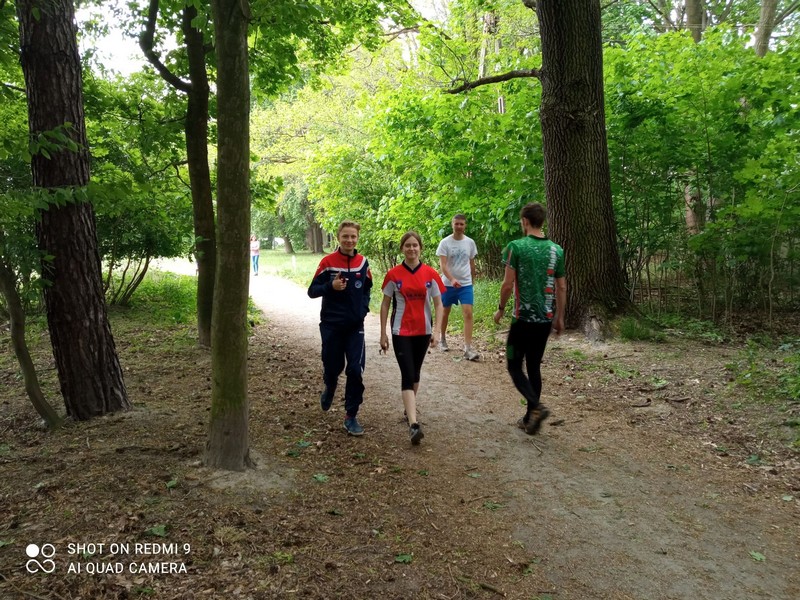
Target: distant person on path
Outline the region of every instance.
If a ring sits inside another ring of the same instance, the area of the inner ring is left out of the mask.
[[[551,330],[557,335],[563,331],[567,289],[563,249],[545,236],[542,229],[546,216],[545,208],[539,203],[530,203],[521,209],[520,218],[525,237],[508,244],[502,254],[505,271],[504,279],[501,287],[499,305],[494,317],[495,323],[500,323],[509,299],[514,292],[514,308],[506,348],[507,368],[515,386],[527,401],[527,412],[516,424],[528,434],[532,435],[538,432],[542,423],[549,415],[549,410],[539,402],[542,388],[541,371],[541,362]],[[523,359],[526,363],[527,377],[522,368]]]
[[[400,248],[404,256],[403,262],[389,271],[386,275],[382,286],[383,298],[380,311],[380,346],[384,352],[388,351],[389,342],[386,330],[390,304],[392,305],[391,326],[393,350],[401,372],[401,393],[412,444],[419,444],[424,435],[417,420],[416,398],[419,387],[421,368],[429,347],[438,343],[439,329],[443,311],[441,297],[444,286],[436,270],[420,261],[422,242],[420,236],[415,231],[409,231],[401,237]],[[431,326],[431,300],[435,307],[435,323]]]
[[[349,435],[360,436],[365,432],[356,417],[363,399],[364,386],[362,381],[365,364],[364,318],[369,311],[369,298],[373,282],[368,260],[358,253],[356,247],[360,230],[360,224],[346,220],[339,225],[337,235],[339,247],[321,260],[308,290],[309,298],[322,297],[320,329],[322,344],[323,380],[325,385],[319,400],[323,411],[328,411],[332,404],[340,375],[344,369],[346,374],[344,427]]]
[[[477,247],[474,241],[465,234],[467,224],[465,215],[456,213],[451,222],[453,233],[440,241],[436,253],[439,257],[442,279],[446,289],[442,299],[444,310],[441,325],[441,339],[439,343],[440,350],[445,352],[449,350],[446,339],[446,333],[451,309],[454,304],[460,304],[464,323],[464,358],[471,361],[478,360],[481,356],[471,348],[474,318],[473,313],[474,296],[473,289],[473,282],[475,278],[475,258],[477,254]]]
[[[260,247],[260,243],[256,235],[252,234],[250,237],[250,252],[252,265],[254,276],[258,276],[259,262]]]

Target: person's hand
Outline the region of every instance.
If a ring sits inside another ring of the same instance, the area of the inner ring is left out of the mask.
[[[347,285],[347,280],[340,271],[338,278],[333,279],[332,285],[333,289],[337,291],[341,291],[345,289]]]
[[[502,319],[504,315],[504,311],[499,309],[494,313],[493,319],[496,324],[499,324]]]
[[[462,285],[459,281],[455,280],[451,280],[452,286],[452,287],[457,288],[458,288],[462,287]]]
[[[380,337],[380,347],[383,352],[386,353],[388,352],[389,344],[388,335],[387,337],[386,333],[382,333]]]
[[[553,321],[552,330],[555,335],[558,336],[565,330],[564,319],[560,316]]]

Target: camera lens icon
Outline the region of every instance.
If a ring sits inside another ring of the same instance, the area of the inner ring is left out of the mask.
[[[52,559],[55,555],[55,547],[51,544],[47,543],[42,545],[41,547],[36,544],[31,543],[26,546],[26,554],[29,558],[26,564],[26,570],[30,573],[36,573],[40,571],[47,573],[52,573],[55,569],[55,563]],[[40,556],[43,560],[37,560]]]

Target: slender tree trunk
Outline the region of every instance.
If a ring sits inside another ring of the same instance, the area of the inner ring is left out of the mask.
[[[53,205],[42,213],[37,232],[40,248],[47,257],[42,263],[42,276],[50,282],[44,293],[49,330],[61,388],[68,416],[82,420],[130,407],[107,315],[96,236],[95,216],[91,203],[75,199],[61,206]],[[20,28],[20,57],[26,83],[30,134],[35,139],[43,132],[60,128],[79,147],[74,152],[64,148],[35,153],[32,159],[33,186],[42,190],[67,192],[87,185],[89,178],[89,158],[83,110],[81,67],[77,44],[73,0],[18,0],[16,5]]]
[[[600,8],[598,0],[541,0],[536,3],[542,42],[542,99],[540,117],[542,129],[545,183],[551,237],[565,249],[568,291],[566,319],[568,327],[582,327],[589,337],[603,336],[606,315],[628,306],[625,280],[619,256],[612,202],[604,110]]]
[[[757,56],[764,57],[769,49],[769,42],[775,25],[775,21],[777,10],[778,0],[761,0],[760,14],[757,28],[755,34],[755,51]]]
[[[216,260],[216,236],[213,201],[208,158],[209,87],[206,60],[207,50],[202,32],[191,24],[198,15],[196,5],[191,3],[184,8],[182,14],[182,28],[189,66],[189,81],[183,81],[170,71],[154,48],[154,37],[159,11],[159,0],[149,0],[147,22],[138,42],[148,60],[168,84],[187,95],[187,111],[185,125],[187,155],[193,211],[197,266],[197,290],[198,344],[206,347],[210,345]]]
[[[13,273],[7,265],[0,261],[0,292],[5,297],[10,319],[10,332],[12,344],[22,372],[26,392],[35,409],[45,422],[48,428],[55,428],[61,423],[61,419],[55,410],[46,400],[41,389],[36,371],[25,340],[25,314],[17,290]]]
[[[288,233],[288,229],[285,217],[278,211],[278,221],[281,227],[281,231],[284,242],[284,247],[285,253],[290,254],[296,254],[291,240]]]
[[[231,470],[242,470],[250,464],[248,428],[249,407],[247,389],[247,310],[249,275],[250,198],[249,193],[249,81],[247,35],[249,15],[248,0],[212,0],[217,57],[218,153],[217,188],[219,232],[218,253],[218,266],[215,284],[211,347],[212,367],[212,404],[206,462],[209,466]]]
[[[187,113],[185,127],[188,166],[193,206],[194,228],[196,240],[197,280],[197,306],[198,344],[207,347],[211,345],[211,330],[216,259],[216,243],[215,220],[208,155],[209,84],[207,74],[203,33],[192,25],[192,21],[197,15],[197,9],[190,4],[183,11],[183,33],[188,54],[191,85],[187,94]]]

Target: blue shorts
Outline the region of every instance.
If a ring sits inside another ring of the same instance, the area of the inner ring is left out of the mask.
[[[443,306],[447,308],[455,304],[463,304],[473,305],[474,301],[473,286],[469,285],[466,286],[457,287],[447,286],[442,298]]]

